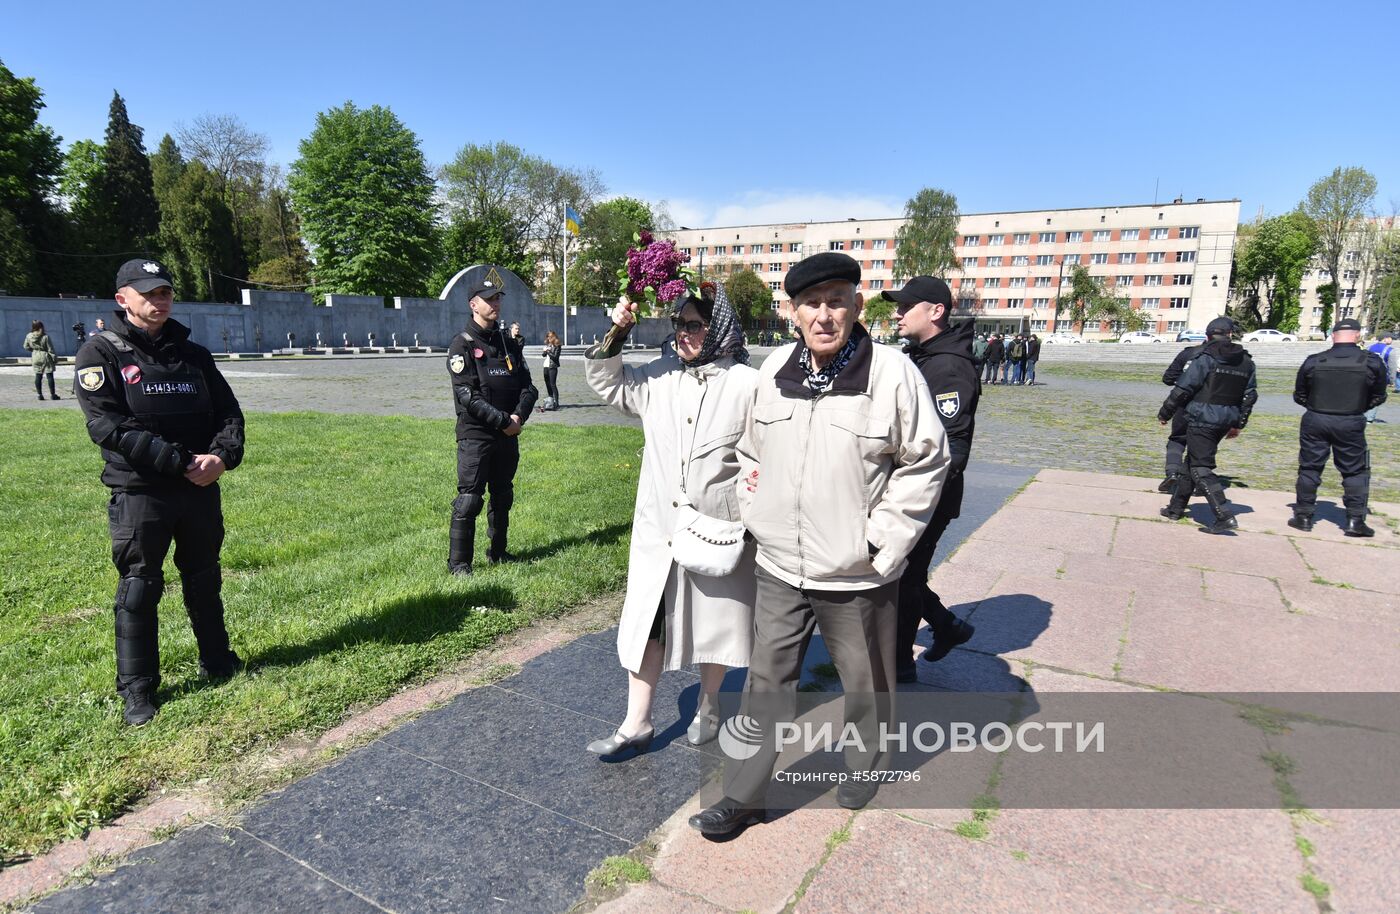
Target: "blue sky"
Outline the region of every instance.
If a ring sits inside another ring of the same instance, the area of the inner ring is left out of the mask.
[[[430,163],[443,164],[464,143],[506,140],[561,164],[598,168],[611,193],[666,201],[677,222],[694,225],[897,215],[907,197],[927,185],[951,189],[966,212],[1139,203],[1176,197],[1241,198],[1243,218],[1291,209],[1312,181],[1340,165],[1363,165],[1379,178],[1378,209],[1400,206],[1400,108],[1393,89],[1400,5],[1392,3],[1103,3],[703,2],[699,3],[517,2],[243,3],[29,3],[5,15],[0,58],[16,74],[37,78],[48,106],[42,116],[67,141],[102,137],[112,89],[120,91],[153,150],[163,133],[202,113],[234,113],[271,140],[273,160],[289,165],[319,112],[347,101],[390,106],[419,137]]]

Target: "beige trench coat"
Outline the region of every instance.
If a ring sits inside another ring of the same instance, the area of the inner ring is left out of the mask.
[[[759,373],[726,357],[696,369],[685,369],[675,357],[659,358],[643,366],[626,366],[621,357],[584,360],[588,383],[604,400],[624,413],[642,418],[645,442],[633,520],[627,592],[618,632],[618,654],[623,667],[637,673],[659,605],[665,601],[664,668],[678,669],[693,663],[716,663],[734,667],[748,666],[752,644],[752,615],[756,584],[753,543],[749,543],[734,573],[721,578],[694,574],[675,563],[670,546],[678,504],[683,501],[682,486],[698,512],[727,520],[739,520],[736,480],[738,468],[735,446],[746,425]]]

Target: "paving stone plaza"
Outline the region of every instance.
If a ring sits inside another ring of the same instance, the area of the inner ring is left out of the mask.
[[[508,638],[476,662],[518,664],[520,672],[485,686],[463,674],[416,688],[342,724],[316,745],[347,747],[337,760],[236,812],[215,807],[197,795],[166,796],[40,858],[0,872],[0,905],[71,882],[27,907],[34,911],[605,911],[609,912],[1142,911],[1378,912],[1400,910],[1400,816],[1394,809],[1328,808],[1308,802],[1336,772],[1308,766],[1316,743],[1363,728],[1378,760],[1400,758],[1397,720],[1292,719],[1277,727],[1241,726],[1250,789],[1280,792],[1274,808],[1036,808],[1016,799],[1032,785],[1013,757],[992,772],[987,760],[936,756],[922,772],[963,800],[936,808],[798,809],[725,841],[708,840],[685,825],[721,766],[717,744],[693,749],[683,737],[699,688],[693,672],[667,673],[658,691],[658,721],[675,722],[644,755],[610,764],[585,755],[582,746],[622,720],[626,705],[614,647],[616,600]],[[1159,517],[1158,479],[1043,467],[1010,445],[1033,430],[988,423],[974,447],[964,510],[940,545],[930,584],[953,610],[976,625],[976,636],[936,665],[922,663],[910,693],[1124,694],[1217,693],[1392,693],[1400,690],[1400,505],[1373,499],[1374,540],[1346,539],[1336,524],[1342,508],[1324,495],[1312,533],[1286,527],[1292,493],[1245,487],[1229,492],[1241,525],[1235,537],[1212,537]],[[442,355],[420,357],[233,361],[220,364],[246,409],[452,416]],[[564,408],[534,421],[579,424],[625,421],[589,393],[576,358],[560,372]],[[606,888],[585,880],[605,859],[621,855],[645,864],[648,880]],[[74,408],[73,402],[29,403],[28,379],[2,371],[0,407]],[[820,641],[807,656],[804,683],[834,691]],[[1091,401],[1108,382],[1053,379]],[[1294,416],[1291,402],[1261,399],[1260,412]],[[1127,388],[1125,395],[1160,401],[1162,390]],[[1295,759],[1286,772],[1266,759]]]

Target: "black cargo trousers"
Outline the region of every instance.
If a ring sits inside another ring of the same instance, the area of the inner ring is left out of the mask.
[[[157,609],[164,586],[163,563],[173,541],[175,547],[174,562],[180,575],[184,603],[196,639],[201,663],[211,669],[223,669],[231,660],[221,592],[220,552],[225,534],[218,483],[202,487],[183,482],[168,487],[135,490],[113,489],[108,510],[113,560],[120,577],[115,601],[116,683],[119,694],[134,684],[154,692],[160,682],[158,624]]]
[[[457,444],[458,498],[454,501],[450,535],[449,566],[451,570],[470,569],[473,560],[476,517],[487,506],[488,558],[497,559],[505,555],[508,535],[509,514],[514,498],[514,480],[520,460],[519,439],[494,432],[483,432],[477,435],[459,438]],[[488,493],[490,498],[488,507],[485,497]]]

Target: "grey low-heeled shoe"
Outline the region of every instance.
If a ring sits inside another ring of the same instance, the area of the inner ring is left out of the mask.
[[[720,726],[720,719],[716,714],[698,713],[688,727],[686,735],[687,741],[694,746],[703,745],[716,739]]]
[[[648,748],[654,736],[654,727],[629,737],[622,735],[620,731],[616,732],[608,737],[596,740],[588,744],[586,750],[590,753],[602,756],[609,756],[618,754],[628,749],[634,749],[640,752]]]

